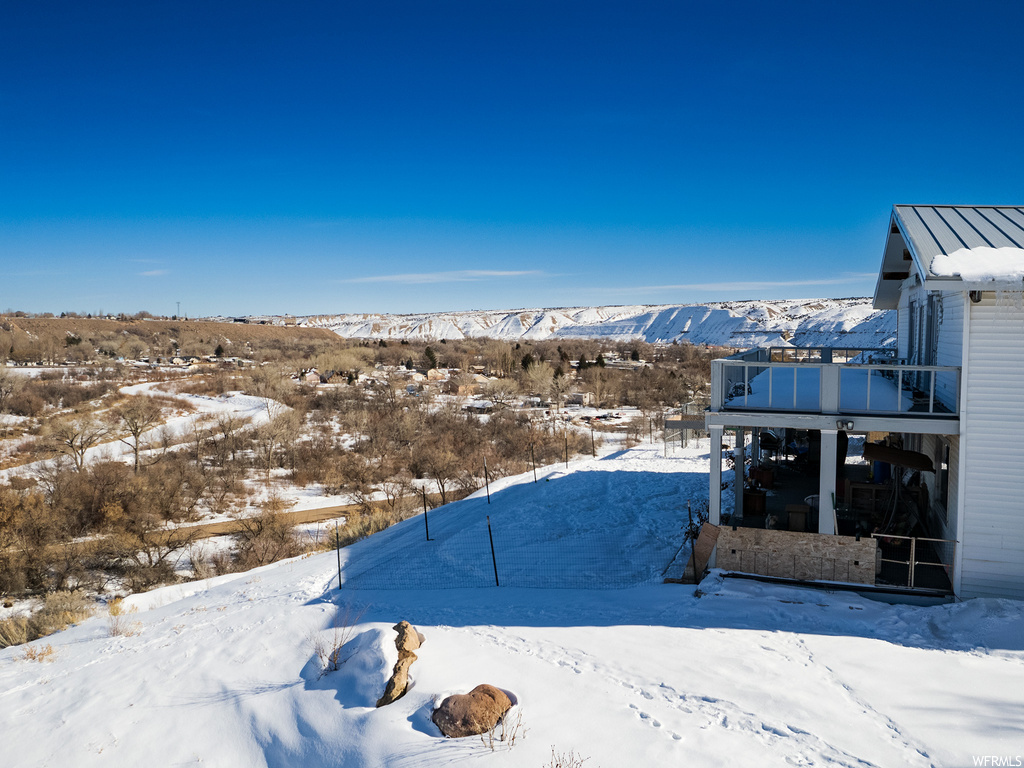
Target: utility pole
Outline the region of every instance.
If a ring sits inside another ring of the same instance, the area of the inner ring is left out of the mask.
[[[180,301],[176,301],[177,309],[176,318],[179,319],[181,318],[180,307]]]

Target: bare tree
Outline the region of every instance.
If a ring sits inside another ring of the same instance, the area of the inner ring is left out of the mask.
[[[8,403],[14,395],[22,386],[22,379],[9,371],[5,366],[0,366],[0,413],[4,412]]]
[[[161,423],[161,410],[148,396],[135,397],[126,405],[117,410],[117,414],[128,433],[130,438],[120,438],[120,440],[132,449],[134,460],[134,472],[138,474],[140,463],[141,435]]]
[[[102,442],[109,433],[108,427],[91,415],[87,415],[71,419],[67,419],[57,422],[51,429],[50,436],[59,452],[63,453],[71,458],[77,471],[81,472],[85,464],[85,456],[88,450]]]
[[[427,446],[421,458],[429,476],[435,481],[441,497],[441,504],[448,504],[448,494],[460,473],[461,463],[457,454],[447,445],[440,445],[435,443]]]
[[[235,455],[241,444],[240,435],[241,431],[249,424],[249,420],[245,417],[229,412],[225,412],[218,415],[217,422],[218,431],[220,432],[222,441],[229,452],[231,461],[235,461]]]
[[[258,427],[255,432],[255,442],[257,454],[265,464],[267,481],[269,484],[271,471],[279,447],[295,437],[301,427],[300,418],[296,412],[290,410],[276,416],[266,423]]]
[[[603,368],[598,366],[587,368],[582,374],[582,378],[594,395],[594,405],[599,406],[603,403],[607,395],[608,383],[611,374]]]
[[[267,365],[256,369],[251,376],[250,393],[258,397],[263,398],[269,419],[273,420],[288,409],[281,401],[291,386],[291,381],[286,375],[283,368],[277,366]]]
[[[560,410],[564,394],[569,390],[570,383],[567,377],[561,373],[561,369],[557,369],[554,373],[550,381],[549,390],[554,401],[555,410]]]
[[[514,379],[508,378],[488,382],[484,388],[484,395],[490,400],[500,407],[505,407],[509,405],[516,399],[520,392],[520,387]]]
[[[532,393],[542,396],[546,395],[550,389],[553,377],[554,370],[550,364],[545,362],[531,364],[525,373],[526,384]]]

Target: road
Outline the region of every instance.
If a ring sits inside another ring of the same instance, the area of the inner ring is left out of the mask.
[[[190,539],[194,540],[234,534],[244,529],[244,519],[231,519],[221,521],[180,527],[172,530],[160,532],[162,536],[173,537],[177,542],[184,543]],[[364,509],[364,504],[347,504],[326,506],[310,509],[290,511],[279,513],[284,520],[291,526],[334,519],[347,516]],[[432,508],[440,502],[440,494],[427,494],[428,503]],[[384,500],[370,502],[369,506],[374,510],[386,508],[388,502]],[[418,494],[405,499],[422,501],[422,496]],[[449,492],[448,496],[451,501],[457,500],[458,496]]]

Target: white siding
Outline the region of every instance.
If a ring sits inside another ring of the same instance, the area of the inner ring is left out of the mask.
[[[897,310],[897,356],[901,359],[905,359],[908,357],[909,311],[909,295],[911,291],[903,290],[900,295],[899,304]]]
[[[933,459],[936,473],[922,472],[923,483],[928,487],[930,509],[928,531],[933,537],[951,540],[956,540],[956,525],[958,490],[959,436],[953,435],[940,437],[935,435],[922,435],[921,452]],[[942,508],[939,503],[940,494],[936,489],[939,473],[943,440],[950,445],[948,484],[948,501],[946,507]]]
[[[939,328],[938,351],[936,364],[942,366],[961,366],[963,357],[962,342],[964,311],[964,293],[960,291],[949,291],[941,293],[942,316]]]
[[[965,363],[964,415],[961,420],[961,458],[965,463],[961,597],[998,596],[1024,599],[1024,309],[1008,306],[997,306],[993,293],[986,293],[981,304],[967,304],[971,313]]]
[[[961,291],[949,291],[940,293],[940,319],[938,327],[938,335],[936,365],[958,367],[962,366],[963,351],[962,347],[965,294]],[[956,404],[958,395],[956,377],[952,375],[942,374],[936,377],[936,397],[952,410]]]
[[[941,366],[962,367],[962,348],[965,296],[962,291],[946,291],[938,294],[934,310],[939,313],[937,328],[936,357],[935,364]],[[897,314],[897,357],[910,361],[909,339],[911,334],[910,301],[916,302],[918,309],[917,343],[920,349],[926,344],[930,320],[923,316],[928,306],[928,293],[919,285],[906,288],[901,294]],[[958,397],[957,377],[953,374],[941,373],[936,376],[936,398],[953,411]],[[923,377],[918,383],[921,388],[927,390],[930,380]],[[914,360],[915,364],[922,364],[925,358],[919,350]]]

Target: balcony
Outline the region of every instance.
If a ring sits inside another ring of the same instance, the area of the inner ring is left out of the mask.
[[[960,367],[906,365],[895,357],[894,349],[788,348],[764,348],[747,351],[712,362],[711,412],[745,412],[953,419],[959,418]]]

